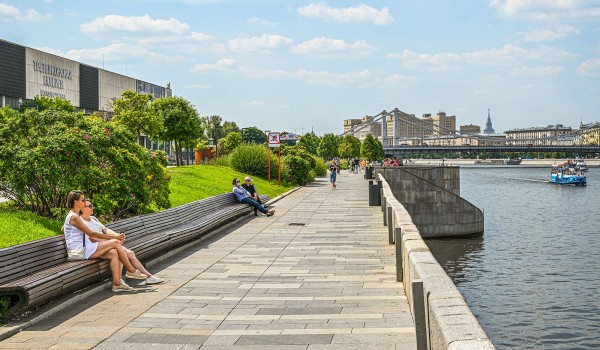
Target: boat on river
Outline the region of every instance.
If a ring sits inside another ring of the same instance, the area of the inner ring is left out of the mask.
[[[583,172],[589,171],[588,170],[588,168],[584,160],[585,159],[577,159],[576,162],[576,169],[580,170]]]
[[[549,182],[563,185],[582,186],[587,186],[587,180],[585,175],[583,171],[577,168],[575,163],[570,160],[568,160],[563,163],[556,165],[552,165],[551,176]]]
[[[478,159],[474,161],[474,164],[483,165],[519,165],[523,159],[519,158],[508,158],[506,159],[488,159],[490,160],[482,159]]]

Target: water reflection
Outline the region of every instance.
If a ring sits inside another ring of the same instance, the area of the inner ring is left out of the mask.
[[[474,277],[483,271],[464,271],[464,269],[470,270],[471,261],[477,261],[481,259],[482,253],[484,246],[484,237],[478,237],[476,238],[452,239],[429,239],[425,241],[431,250],[436,252],[435,257],[438,262],[447,271],[452,271],[452,277],[456,285],[458,285]]]

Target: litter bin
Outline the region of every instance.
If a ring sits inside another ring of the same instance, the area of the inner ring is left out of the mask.
[[[374,185],[373,181],[369,181],[369,206],[380,206],[381,204],[380,189],[382,186],[381,182],[379,181],[375,184]]]
[[[365,168],[365,179],[373,179],[373,172],[374,168],[370,166]]]

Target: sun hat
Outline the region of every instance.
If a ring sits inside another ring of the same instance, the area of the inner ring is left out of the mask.
[[[249,177],[251,176],[246,176],[245,179],[245,181],[251,181],[253,180]]]

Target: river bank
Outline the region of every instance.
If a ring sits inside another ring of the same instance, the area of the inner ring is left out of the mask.
[[[411,159],[409,164],[413,165],[446,165],[467,166],[465,165],[474,166],[491,166],[495,167],[499,165],[481,164],[475,164],[475,159]],[[508,167],[550,167],[554,164],[558,164],[567,160],[565,159],[523,159],[520,165],[512,165]],[[600,159],[586,159],[585,161],[588,167],[600,167]]]

